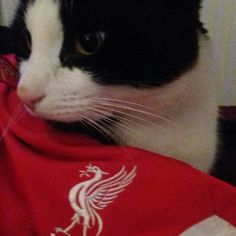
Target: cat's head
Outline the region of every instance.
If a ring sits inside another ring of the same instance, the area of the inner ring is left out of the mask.
[[[104,116],[111,116],[119,107],[101,110],[114,101],[120,100],[132,102],[141,100],[144,92],[158,86],[164,86],[177,78],[183,73],[194,65],[198,54],[198,35],[201,28],[199,17],[200,0],[71,0],[22,0],[11,28],[15,31],[16,46],[15,50],[18,57],[21,75],[17,91],[20,98],[35,114],[46,119],[64,122],[80,121],[84,119],[96,120]]]

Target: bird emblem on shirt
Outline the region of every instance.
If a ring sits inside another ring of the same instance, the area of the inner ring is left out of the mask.
[[[85,170],[79,170],[80,178],[85,176],[89,178],[88,180],[79,183],[72,187],[69,193],[69,201],[70,205],[74,212],[74,214],[68,227],[63,229],[58,227],[54,229],[54,233],[51,233],[51,236],[55,236],[59,233],[63,233],[64,235],[71,236],[70,231],[77,225],[83,225],[83,231],[82,236],[87,236],[87,230],[97,225],[97,231],[96,236],[98,236],[102,233],[103,227],[103,221],[101,217],[98,212],[106,207],[114,201],[122,191],[124,191],[127,186],[132,183],[136,175],[136,165],[129,173],[124,166],[114,175],[108,178],[103,177],[109,175],[109,173],[103,171],[97,166],[91,165],[86,166]]]

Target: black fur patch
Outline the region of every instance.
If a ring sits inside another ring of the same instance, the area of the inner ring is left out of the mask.
[[[198,51],[198,44],[197,33],[200,26],[198,19],[199,5],[199,1],[183,1],[177,4],[176,1],[158,0],[154,1],[115,1],[81,0],[74,2],[72,10],[67,7],[62,5],[61,10],[65,33],[64,49],[63,53],[70,53],[70,45],[79,35],[91,32],[103,31],[106,35],[105,43],[100,51],[93,56],[83,58],[72,55],[69,61],[63,64],[64,66],[81,67],[94,75],[94,79],[99,83],[106,84],[123,84],[137,86],[153,86],[166,84],[174,79],[193,65],[197,57]]]
[[[64,1],[60,1],[60,9],[65,35],[63,49],[61,53],[61,60],[65,54],[71,55],[66,62],[62,61],[63,66],[71,68],[77,67],[90,72],[96,82],[106,85],[129,85],[138,87],[149,86],[159,86],[170,82],[175,79],[184,72],[192,67],[196,61],[198,54],[198,33],[203,32],[201,23],[199,21],[200,0],[183,0],[179,1],[173,0],[102,0],[79,0],[73,1],[68,0]],[[71,45],[82,34],[101,31],[106,33],[105,41],[101,48],[95,55],[87,57],[80,57],[71,51]],[[25,9],[21,6],[27,6],[28,0],[23,0],[12,28],[16,36],[16,44],[15,53],[21,57],[29,57],[21,49],[20,45],[24,43],[22,39],[21,35],[25,30],[22,16]]]
[[[218,157],[212,172],[212,175],[229,183],[235,186],[236,186],[236,119],[225,118],[221,118],[219,121],[219,144]]]
[[[29,4],[33,2],[33,0],[21,0],[21,4],[19,4],[19,8],[17,10],[15,19],[14,19],[12,24],[10,27],[13,41],[12,45],[12,53],[14,53],[17,57],[17,61],[21,61],[21,60],[29,58],[30,54],[31,53],[27,50],[26,49],[27,42],[26,41],[26,35],[29,34],[25,22],[25,14],[28,4]]]

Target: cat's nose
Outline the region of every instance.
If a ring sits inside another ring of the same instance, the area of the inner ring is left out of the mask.
[[[34,109],[36,103],[40,101],[44,96],[44,94],[40,93],[32,92],[29,88],[25,87],[22,86],[17,89],[17,94],[20,99],[28,108],[33,109]]]

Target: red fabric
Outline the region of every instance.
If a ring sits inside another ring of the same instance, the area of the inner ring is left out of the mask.
[[[118,182],[123,186],[123,191],[116,193],[117,197],[100,209],[92,207],[100,217],[100,221],[96,220],[93,225],[90,211],[90,227],[87,232],[87,236],[95,236],[102,221],[103,227],[100,235],[105,236],[171,236],[179,234],[194,224],[199,222],[212,215],[217,215],[236,226],[236,189],[218,180],[204,174],[183,163],[148,152],[132,148],[125,147],[105,146],[100,144],[96,141],[85,136],[51,132],[44,122],[27,114],[24,109],[19,103],[14,90],[10,89],[7,85],[0,84],[0,132],[3,137],[0,143],[0,235],[12,236],[21,235],[27,236],[38,235],[43,236],[48,235],[67,235],[62,232],[56,233],[55,228],[60,227],[65,229],[71,222],[71,218],[75,213],[68,198],[71,189],[78,184],[84,183],[83,188],[95,175],[90,172],[90,176],[80,176],[87,166],[95,166],[110,174],[103,174],[101,181],[115,176],[124,167],[126,171]],[[72,236],[83,235],[83,223],[86,218],[82,217],[67,234]],[[114,186],[109,182],[106,198],[96,200],[106,202],[110,199],[108,191],[114,192]],[[79,198],[77,202],[79,208],[84,208],[88,209],[88,205],[82,207],[81,203],[84,199]],[[89,197],[80,190],[77,196]],[[125,183],[125,177],[131,179]],[[136,175],[131,175],[132,169]]]
[[[16,65],[15,56],[11,54],[9,55],[0,55],[0,82],[1,82],[5,83],[14,88],[16,88],[17,81],[18,77],[18,72],[16,68]]]

